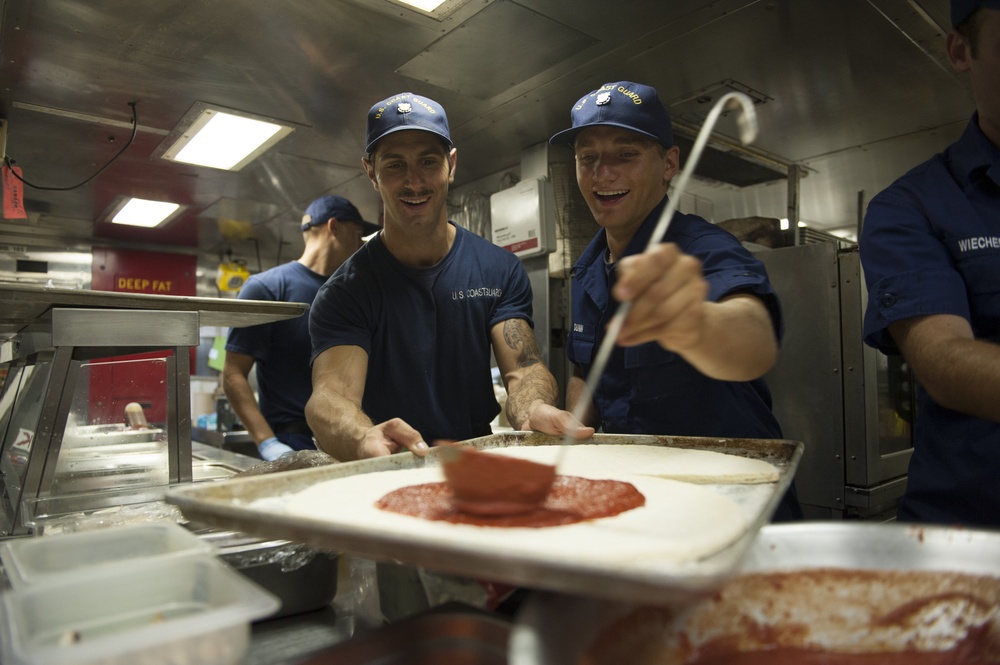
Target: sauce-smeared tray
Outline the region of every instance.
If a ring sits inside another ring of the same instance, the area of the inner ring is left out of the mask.
[[[609,479],[632,484],[643,496],[646,504],[613,516],[554,527],[492,526],[418,517],[381,510],[374,505],[393,491],[417,485],[445,483],[441,465],[448,449],[435,447],[424,459],[408,453],[379,458],[170,489],[166,498],[192,521],[266,537],[302,542],[319,548],[423,567],[439,572],[535,588],[629,601],[662,604],[686,603],[718,588],[739,564],[760,528],[770,519],[791,482],[804,445],[790,440],[604,435],[572,445],[560,456],[560,438],[536,433],[512,432],[469,440],[461,443],[494,454],[516,456],[548,464],[560,461],[551,501],[562,480]]]
[[[651,665],[656,664],[861,663],[937,665],[1000,663],[1000,532],[936,526],[839,522],[807,522],[764,526],[735,574],[710,597],[682,608],[626,603],[559,593],[532,593],[519,613],[510,641],[510,665]]]

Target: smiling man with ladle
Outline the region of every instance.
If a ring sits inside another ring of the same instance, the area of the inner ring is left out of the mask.
[[[567,347],[574,371],[568,390],[568,407],[586,423],[609,433],[756,438],[782,438],[781,428],[771,411],[771,396],[762,377],[776,362],[782,327],[780,304],[763,267],[729,232],[697,216],[679,213],[669,216],[665,237],[649,245],[669,200],[668,191],[679,170],[679,149],[674,145],[671,121],[654,88],[626,81],[605,84],[576,101],[571,112],[572,127],[553,136],[549,142],[574,147],[578,187],[601,228],[572,269],[572,320]],[[592,388],[585,382],[617,307],[616,300],[630,303],[614,345]],[[800,519],[801,511],[792,488],[778,508],[775,520]]]

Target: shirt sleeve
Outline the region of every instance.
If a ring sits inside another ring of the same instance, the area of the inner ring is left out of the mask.
[[[770,316],[776,337],[780,341],[783,336],[783,316],[779,300],[768,278],[765,266],[756,258],[734,237],[727,233],[717,233],[699,237],[688,246],[687,252],[697,257],[702,263],[703,274],[709,285],[708,301],[717,302],[730,295],[741,293],[749,293],[758,297],[764,304]]]
[[[513,261],[508,262],[508,275],[502,296],[498,303],[490,323],[491,329],[495,324],[509,319],[520,318],[526,320],[530,326],[534,327],[532,306],[533,298],[532,287],[526,270],[518,257],[513,257]]]
[[[860,244],[860,257],[868,290],[868,300],[864,321],[864,338],[866,343],[887,353],[899,353],[898,348],[887,329],[890,324],[907,318],[937,314],[951,314],[970,319],[970,308],[965,285],[947,248],[934,231],[917,195],[898,183],[873,199],[869,204],[864,222]]]
[[[372,349],[372,317],[367,308],[362,306],[364,290],[356,274],[352,272],[337,273],[320,288],[309,312],[309,329],[312,346],[310,364],[324,351],[335,346],[347,345],[362,347],[370,356]]]
[[[231,328],[225,346],[225,350],[250,356],[257,360],[263,358],[270,347],[270,336],[271,326],[266,323],[258,325]],[[240,290],[237,298],[241,300],[277,301],[277,296],[260,280],[251,277]]]

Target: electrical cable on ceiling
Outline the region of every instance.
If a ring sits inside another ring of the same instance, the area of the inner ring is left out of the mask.
[[[80,187],[91,181],[109,167],[133,142],[135,138],[137,129],[137,121],[136,102],[128,102],[132,112],[132,128],[131,135],[126,145],[122,148],[103,166],[85,180],[75,185],[67,187],[52,187],[36,185],[16,174],[12,168],[17,162],[6,155],[3,156],[3,161],[10,171],[13,176],[29,187],[36,189],[50,191],[69,191]]]

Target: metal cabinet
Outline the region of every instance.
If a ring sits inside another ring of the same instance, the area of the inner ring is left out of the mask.
[[[852,517],[891,520],[906,484],[907,467],[912,451],[912,425],[915,413],[915,391],[911,371],[899,357],[888,357],[862,342],[862,320],[867,297],[856,245],[822,242],[757,252],[780,298],[785,318],[785,331],[779,362],[766,378],[772,393],[775,413],[787,438],[804,442],[806,448],[796,476],[797,491],[807,517],[814,519]]]

